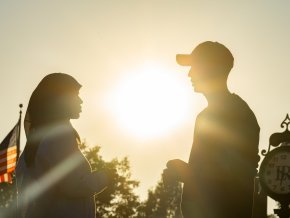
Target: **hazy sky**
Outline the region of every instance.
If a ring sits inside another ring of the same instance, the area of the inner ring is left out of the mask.
[[[290,109],[290,104],[288,100],[290,72],[290,22],[289,15],[290,1],[239,1],[149,0],[56,0],[28,1],[14,0],[8,1],[0,0],[0,76],[1,122],[0,137],[4,137],[16,122],[18,117],[18,104],[23,102],[25,111],[30,95],[40,80],[48,73],[59,72],[72,74],[83,86],[81,93],[84,102],[81,119],[73,122],[82,137],[91,145],[102,145],[102,154],[105,159],[128,156],[131,162],[133,178],[141,181],[140,193],[144,194],[148,188],[155,186],[165,165],[167,160],[174,158],[188,159],[192,141],[192,134],[196,115],[207,104],[201,95],[193,93],[187,74],[188,69],[176,65],[175,60],[176,53],[189,53],[199,43],[207,40],[218,41],[226,45],[232,52],[235,58],[235,64],[229,79],[229,86],[232,92],[237,93],[247,101],[255,113],[261,128],[260,149],[267,147],[270,134],[280,130],[280,124]],[[128,108],[138,110],[137,114],[126,113]],[[143,130],[151,132],[145,137],[139,137]],[[145,125],[152,125],[155,129],[142,129]],[[23,148],[26,139],[22,133],[21,143]],[[143,105],[148,106],[147,110],[142,111]],[[133,124],[137,126],[132,129]]]

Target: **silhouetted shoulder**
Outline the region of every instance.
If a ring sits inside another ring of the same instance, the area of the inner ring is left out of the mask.
[[[230,94],[220,99],[220,102],[215,106],[209,106],[207,107],[199,113],[197,117],[197,121],[202,118],[211,115],[223,115],[227,116],[224,118],[237,119],[243,119],[248,118],[246,119],[251,119],[256,122],[257,122],[255,115],[248,104],[239,96],[236,94]]]
[[[38,148],[36,162],[41,165],[43,164],[47,165],[47,163],[51,163],[48,165],[53,165],[57,163],[57,162],[61,162],[64,158],[68,157],[74,153],[79,152],[76,135],[74,130],[71,125],[67,124],[59,124],[52,127],[47,133],[40,143]],[[48,167],[53,167],[51,166],[45,166]],[[55,161],[50,161],[53,160]]]
[[[232,100],[233,112],[237,117],[240,122],[251,122],[252,124],[253,129],[254,127],[259,128],[258,122],[254,113],[248,104],[239,96],[235,94],[232,94]]]

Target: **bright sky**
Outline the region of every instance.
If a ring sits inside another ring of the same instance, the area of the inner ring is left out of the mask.
[[[280,130],[280,124],[290,109],[290,104],[288,100],[290,73],[290,42],[289,11],[290,1],[246,1],[142,0],[58,0],[28,1],[14,0],[0,2],[0,76],[1,122],[0,137],[4,137],[16,122],[18,117],[18,104],[23,103],[25,112],[30,95],[38,83],[47,73],[62,72],[71,74],[83,85],[81,96],[84,102],[81,120],[74,121],[74,125],[82,137],[91,145],[97,144],[102,146],[102,154],[105,159],[128,156],[131,161],[133,178],[141,181],[140,193],[144,196],[148,188],[155,186],[165,165],[167,160],[174,158],[188,159],[191,146],[194,121],[197,114],[206,104],[202,96],[193,93],[187,74],[187,69],[176,65],[175,60],[176,53],[189,53],[199,43],[207,40],[218,41],[226,45],[232,52],[235,58],[235,65],[229,80],[230,89],[245,99],[254,111],[261,127],[260,149],[267,148],[270,134]],[[24,134],[22,134],[22,148],[25,142]]]

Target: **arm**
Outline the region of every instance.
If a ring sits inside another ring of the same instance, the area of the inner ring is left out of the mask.
[[[49,138],[45,140],[40,144],[36,159],[36,166],[45,172],[39,180],[44,185],[50,187],[55,187],[63,194],[74,197],[88,197],[105,189],[108,181],[104,172],[91,172],[90,165],[81,152],[78,147],[74,133],[71,131],[66,131],[63,133]]]

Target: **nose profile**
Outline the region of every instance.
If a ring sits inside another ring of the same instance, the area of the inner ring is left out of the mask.
[[[192,67],[191,67],[188,73],[188,77],[192,78],[193,76],[193,71]]]
[[[83,101],[79,96],[79,103],[82,104],[83,102]]]

